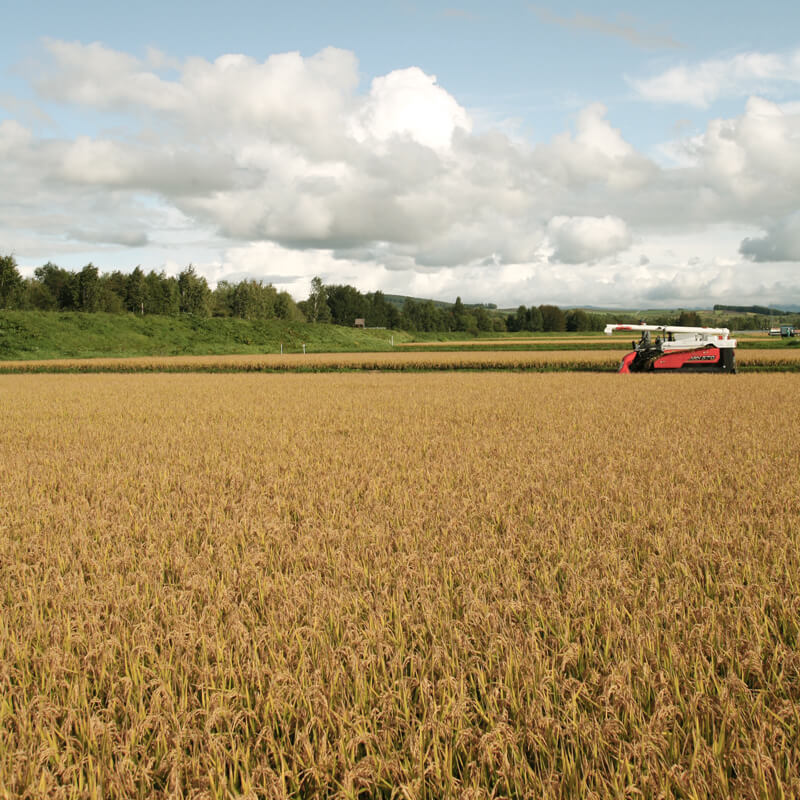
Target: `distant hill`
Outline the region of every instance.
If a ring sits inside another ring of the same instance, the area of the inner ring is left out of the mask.
[[[410,296],[391,294],[384,294],[385,300],[396,307],[401,310],[407,299],[419,303],[425,303],[429,302],[433,303],[435,307],[447,309],[453,307],[454,302],[450,302]],[[465,308],[484,308],[488,310],[497,310],[497,305],[494,303],[463,303]]]
[[[441,301],[423,298],[419,298],[410,296],[391,294],[384,294],[385,300],[394,306],[399,310],[401,310],[406,300],[412,300],[416,302],[431,302],[438,308],[449,308],[454,304]]]
[[[715,304],[713,310],[720,311],[771,316],[782,316],[787,314],[800,312],[800,306],[796,305],[784,305],[783,310],[772,307],[758,306],[760,305],[742,306]]]
[[[637,316],[646,319],[655,316],[676,315],[683,311],[695,311],[702,313],[718,312],[744,314],[750,313],[773,316],[779,316],[796,313],[800,313],[800,305],[783,305],[781,309],[763,306],[744,306],[717,304],[712,307],[702,306],[663,308],[615,308],[585,304],[567,304],[559,306],[564,310],[581,309],[591,313],[628,315]],[[431,302],[437,308],[450,309],[455,303],[445,301],[394,294],[384,294],[385,300],[401,311],[406,300],[422,303]],[[464,303],[465,308],[476,308],[481,307],[504,314],[512,314],[516,312],[520,304],[510,307],[499,307],[494,303]]]

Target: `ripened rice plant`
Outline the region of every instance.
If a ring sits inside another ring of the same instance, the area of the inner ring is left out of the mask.
[[[75,372],[95,373],[100,372],[128,373],[143,372],[292,372],[315,371],[408,371],[454,370],[497,371],[503,370],[538,371],[617,371],[621,358],[630,350],[490,351],[464,352],[433,352],[421,350],[399,350],[377,353],[305,353],[115,358],[57,359],[26,361],[0,361],[0,373]],[[754,350],[742,350],[737,353],[737,362],[740,367],[770,371],[800,371],[800,349],[777,348]]]
[[[0,377],[0,796],[33,798],[268,797],[788,797],[800,795],[800,380],[796,375],[680,376],[492,373],[378,374],[309,375],[25,375]]]

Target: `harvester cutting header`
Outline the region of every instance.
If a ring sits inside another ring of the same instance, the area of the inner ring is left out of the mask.
[[[605,333],[609,335],[618,331],[630,331],[641,332],[641,339],[632,342],[633,351],[623,358],[619,373],[649,372],[720,372],[735,373],[735,354],[736,340],[729,338],[729,330],[725,328],[688,327],[671,325],[623,324],[610,324],[605,326]],[[650,334],[658,334],[654,340]]]

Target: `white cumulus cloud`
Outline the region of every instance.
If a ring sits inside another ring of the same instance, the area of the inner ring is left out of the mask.
[[[726,59],[712,59],[697,64],[676,66],[650,78],[628,78],[629,84],[645,99],[656,102],[685,104],[705,109],[720,97],[753,94],[767,94],[773,89],[785,84],[794,85],[800,84],[800,49],[789,54],[751,52],[738,54]]]
[[[800,262],[800,211],[770,226],[765,235],[759,237],[747,238],[742,241],[740,251],[744,256],[758,262]]]
[[[467,132],[473,127],[465,110],[443,89],[437,85],[435,77],[427,75],[417,67],[407,69],[397,70],[373,80],[369,96],[353,125],[354,136],[359,142],[370,136],[380,141],[385,141],[392,137],[406,135],[418,143],[437,150],[446,150],[450,146],[453,135],[457,128]]]
[[[548,225],[548,236],[554,249],[554,257],[557,261],[573,264],[592,261],[618,253],[631,245],[631,237],[625,222],[619,218],[610,216],[600,217],[571,217],[559,216],[551,219]]]

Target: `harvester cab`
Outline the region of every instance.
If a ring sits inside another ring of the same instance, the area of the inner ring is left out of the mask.
[[[640,339],[632,342],[632,352],[623,357],[619,373],[648,372],[720,372],[735,373],[735,354],[736,340],[729,338],[729,330],[725,328],[712,328],[665,325],[649,325],[643,324],[610,324],[605,326],[605,333],[609,335],[621,331],[641,333]],[[655,340],[651,334],[656,334]]]

